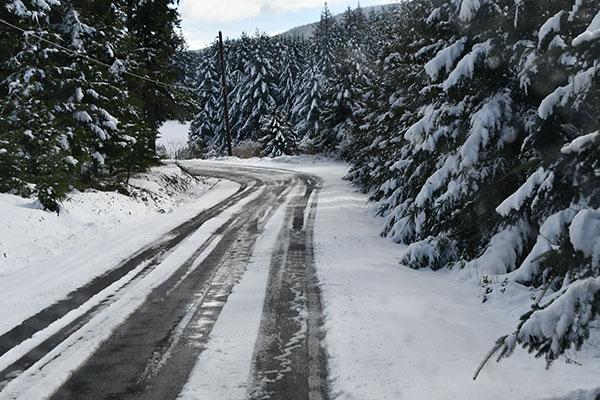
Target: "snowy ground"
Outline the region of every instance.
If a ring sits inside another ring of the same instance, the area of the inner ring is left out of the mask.
[[[149,173],[139,175],[130,180],[132,197],[110,192],[87,191],[71,193],[58,215],[41,210],[36,201],[6,194],[0,194],[0,305],[0,333],[7,331],[19,322],[46,306],[64,297],[67,293],[112,268],[122,259],[199,212],[215,204],[237,190],[238,185],[228,181],[198,180],[184,173],[173,164],[152,169]]]
[[[544,362],[521,352],[499,364],[489,363],[475,382],[471,379],[476,368],[497,337],[512,331],[519,316],[527,309],[530,292],[514,284],[482,304],[479,273],[473,270],[447,272],[415,271],[399,265],[400,246],[378,236],[380,226],[365,197],[342,180],[347,164],[309,156],[243,160],[228,158],[215,160],[220,163],[295,170],[317,175],[323,179],[318,205],[314,239],[316,263],[325,309],[326,348],[329,354],[330,384],[336,399],[350,400],[449,399],[505,400],[534,399],[593,399],[591,392],[570,392],[599,387],[600,351],[591,345],[583,352],[569,354],[577,363],[557,362],[547,371]],[[170,229],[235,192],[239,185],[222,181],[194,181],[172,166],[161,167],[132,181],[136,198],[100,192],[73,193],[59,216],[39,210],[34,202],[9,195],[0,195],[0,305],[0,333],[117,264],[122,259]],[[180,398],[198,399],[201,394],[216,400],[245,399],[254,342],[260,320],[269,263],[282,220],[281,210],[277,212],[258,242],[246,273],[229,297],[217,321],[206,348]],[[51,369],[48,376],[26,376],[13,387],[30,387],[34,398],[41,385],[61,385],[52,374],[67,370],[95,346],[144,299],[144,295],[172,273],[173,269],[229,217],[221,214],[179,246],[138,288],[120,299],[91,322],[102,328],[92,334],[91,328],[82,329],[81,338],[91,334],[91,339],[63,342],[62,368]]]
[[[482,303],[479,276],[473,271],[437,272],[411,270],[399,265],[400,246],[378,236],[380,223],[373,215],[365,196],[357,192],[342,179],[347,168],[345,164],[309,157],[291,158],[286,157],[273,160],[256,159],[244,160],[225,158],[216,161],[227,163],[289,169],[316,174],[325,180],[319,198],[315,232],[316,261],[325,307],[327,333],[325,342],[330,358],[330,375],[332,390],[337,399],[351,400],[490,399],[547,399],[561,396],[574,397],[571,391],[599,387],[600,351],[591,349],[572,355],[580,365],[559,360],[549,370],[545,370],[545,362],[519,351],[512,357],[499,364],[492,362],[485,367],[477,381],[471,379],[479,363],[497,338],[512,331],[518,318],[528,307],[529,292],[523,288],[511,287],[503,294]],[[235,305],[245,290],[241,289],[233,293],[216,326],[207,352],[201,357],[202,365],[188,386],[205,393],[206,382],[198,373],[230,365],[241,354],[232,331],[225,329],[230,319],[240,314],[243,304]],[[232,385],[220,380],[219,399],[242,399],[240,385],[245,384],[242,376]],[[188,390],[186,398],[193,398],[193,391]]]

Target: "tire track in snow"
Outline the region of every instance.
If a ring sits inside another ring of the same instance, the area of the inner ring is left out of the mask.
[[[232,195],[210,208],[201,212],[197,216],[166,233],[161,239],[148,245],[123,262],[116,268],[94,279],[86,285],[69,294],[66,298],[50,306],[24,321],[16,327],[0,336],[0,360],[5,365],[0,372],[0,390],[41,359],[58,345],[83,326],[95,315],[116,301],[120,292],[126,289],[149,274],[187,237],[196,231],[208,221],[218,216],[231,207],[251,196],[264,187],[262,181],[239,174],[233,174],[232,178],[240,184],[240,188]],[[187,269],[222,231],[222,226],[210,237],[181,268]],[[46,330],[51,330],[38,344],[32,338],[38,337]],[[82,310],[81,314],[70,318],[70,313],[77,313],[78,309]],[[106,296],[96,303],[92,300],[103,296],[103,292]],[[63,326],[53,329],[53,325],[62,324]],[[10,353],[17,353],[16,357]]]
[[[176,274],[153,291],[142,306],[129,317],[113,334],[68,380],[54,395],[53,399],[99,399],[108,398],[131,399],[175,399],[185,384],[190,373],[229,294],[244,272],[256,241],[269,218],[284,200],[292,185],[289,176],[272,184],[266,183],[264,193],[244,207],[232,225],[223,229],[221,239],[211,254],[181,281],[181,274]],[[177,290],[172,291],[173,285],[178,285]]]
[[[68,294],[66,298],[42,310],[0,336],[0,358],[13,348],[47,327],[73,310],[81,306],[91,298],[122,278],[141,264],[150,260],[155,260],[150,262],[149,266],[155,265],[160,256],[173,248],[182,240],[209,220],[257,190],[259,186],[249,187],[247,182],[240,182],[241,186],[235,194],[170,231],[157,241],[143,248],[130,257],[122,261],[119,266],[94,279],[89,283]]]
[[[313,232],[319,183],[305,177],[307,187],[304,195],[294,199],[288,212],[289,224],[281,234],[280,243],[282,247],[276,252],[285,256],[273,258],[259,336],[256,344],[253,367],[247,396],[252,400],[267,399],[296,400],[325,400],[329,398],[327,379],[327,364],[325,351],[321,344],[323,334],[322,329],[322,314],[320,294],[315,268],[313,249]]]

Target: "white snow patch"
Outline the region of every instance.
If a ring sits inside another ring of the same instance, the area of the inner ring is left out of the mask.
[[[439,51],[434,58],[425,64],[425,70],[430,78],[434,81],[438,79],[443,69],[445,73],[449,73],[457,60],[464,50],[467,40],[465,36],[451,45]]]
[[[561,153],[564,154],[580,153],[586,150],[596,142],[600,136],[600,130],[592,133],[578,137],[568,144],[561,148]]]
[[[187,123],[182,124],[178,121],[167,121],[159,130],[159,136],[157,139],[157,145],[163,147],[170,158],[175,158],[177,152],[183,149],[187,146],[189,132],[191,124]]]
[[[547,20],[540,28],[538,34],[538,48],[541,47],[542,42],[550,35],[554,33],[558,33],[561,28],[561,19],[565,11],[560,11],[552,17]]]

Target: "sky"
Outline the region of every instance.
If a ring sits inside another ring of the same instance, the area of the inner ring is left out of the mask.
[[[288,30],[294,27],[318,21],[324,4],[324,0],[183,0],[179,3],[182,17],[182,30],[190,49],[198,49],[208,46],[217,36],[220,29],[225,37],[238,38],[243,31],[253,34],[257,29],[270,34],[277,34]],[[355,8],[358,0],[328,0],[328,6],[333,14],[341,13],[349,6]],[[364,7],[374,5],[394,3],[394,0],[360,0],[360,5]]]

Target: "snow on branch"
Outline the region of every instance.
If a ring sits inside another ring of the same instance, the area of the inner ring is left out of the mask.
[[[578,281],[570,285],[564,293],[560,295],[540,310],[536,310],[525,316],[523,322],[516,332],[512,336],[517,340],[507,340],[505,346],[501,351],[499,359],[510,355],[518,343],[531,351],[537,351],[537,356],[545,355],[548,364],[555,360],[567,350],[572,347],[578,348],[589,333],[589,323],[599,314],[600,292],[600,277],[595,277]]]
[[[600,210],[585,209],[578,212],[571,224],[569,228],[569,237],[574,249],[581,252],[587,257],[591,257],[592,261],[592,266],[597,267],[600,263]]]
[[[505,274],[515,268],[518,259],[523,252],[525,243],[531,231],[529,226],[523,219],[515,225],[509,226],[501,230],[491,238],[489,245],[483,254],[479,257],[468,262],[464,267],[468,269],[471,268],[476,269],[485,274],[495,274],[493,275]]]
[[[567,229],[577,213],[577,211],[571,208],[567,208],[548,217],[541,226],[539,235],[532,249],[516,271],[511,274],[511,280],[526,284],[531,282],[539,275],[541,258],[556,246],[558,246],[562,236],[566,233]]]
[[[572,41],[572,45],[576,47],[588,42],[594,41],[600,39],[600,12],[598,12],[590,24],[584,32],[578,36]]]
[[[551,171],[547,171],[540,167],[537,171],[533,173],[521,187],[514,193],[506,199],[496,208],[496,212],[502,216],[506,217],[514,211],[520,211],[525,202],[529,199],[533,198],[538,189],[543,186],[547,187],[551,186],[554,179],[554,175]]]
[[[547,20],[540,28],[538,35],[538,48],[541,48],[542,43],[551,35],[559,32],[561,28],[561,19],[565,11],[560,11],[552,17]]]
[[[568,144],[561,148],[561,154],[571,154],[576,153],[578,154],[588,149],[597,142],[600,135],[600,130],[592,133],[578,137]]]
[[[511,110],[512,104],[512,99],[508,93],[502,93],[493,96],[475,113],[471,117],[469,135],[460,149],[461,160],[461,168],[473,167],[479,159],[479,156],[482,149],[488,146],[493,133],[500,130],[505,122],[510,120],[512,116]],[[500,138],[500,143],[511,142],[515,136],[510,134],[511,130],[507,130],[508,136]]]
[[[423,240],[410,244],[401,254],[401,263],[402,263],[414,269],[429,268],[436,270],[444,267],[449,258],[454,254],[454,243],[445,237],[436,237],[430,236]]]
[[[462,21],[467,22],[471,21],[475,16],[483,4],[485,4],[486,0],[462,0],[460,10],[459,17]]]
[[[577,74],[568,85],[562,87],[558,87],[555,91],[546,97],[541,103],[538,109],[538,114],[542,119],[546,119],[552,115],[557,106],[566,106],[569,101],[574,97],[584,96],[590,88],[599,68],[596,65]]]
[[[443,69],[447,74],[451,71],[456,61],[464,51],[467,41],[467,37],[463,37],[451,45],[439,51],[434,58],[425,64],[425,70],[429,77],[434,81],[438,79]]]
[[[492,48],[491,40],[487,40],[486,42],[480,43],[474,45],[470,53],[469,53],[459,61],[455,69],[450,74],[447,79],[443,83],[443,89],[446,91],[458,84],[461,80],[470,79],[472,78],[474,73],[476,64],[489,53]]]

